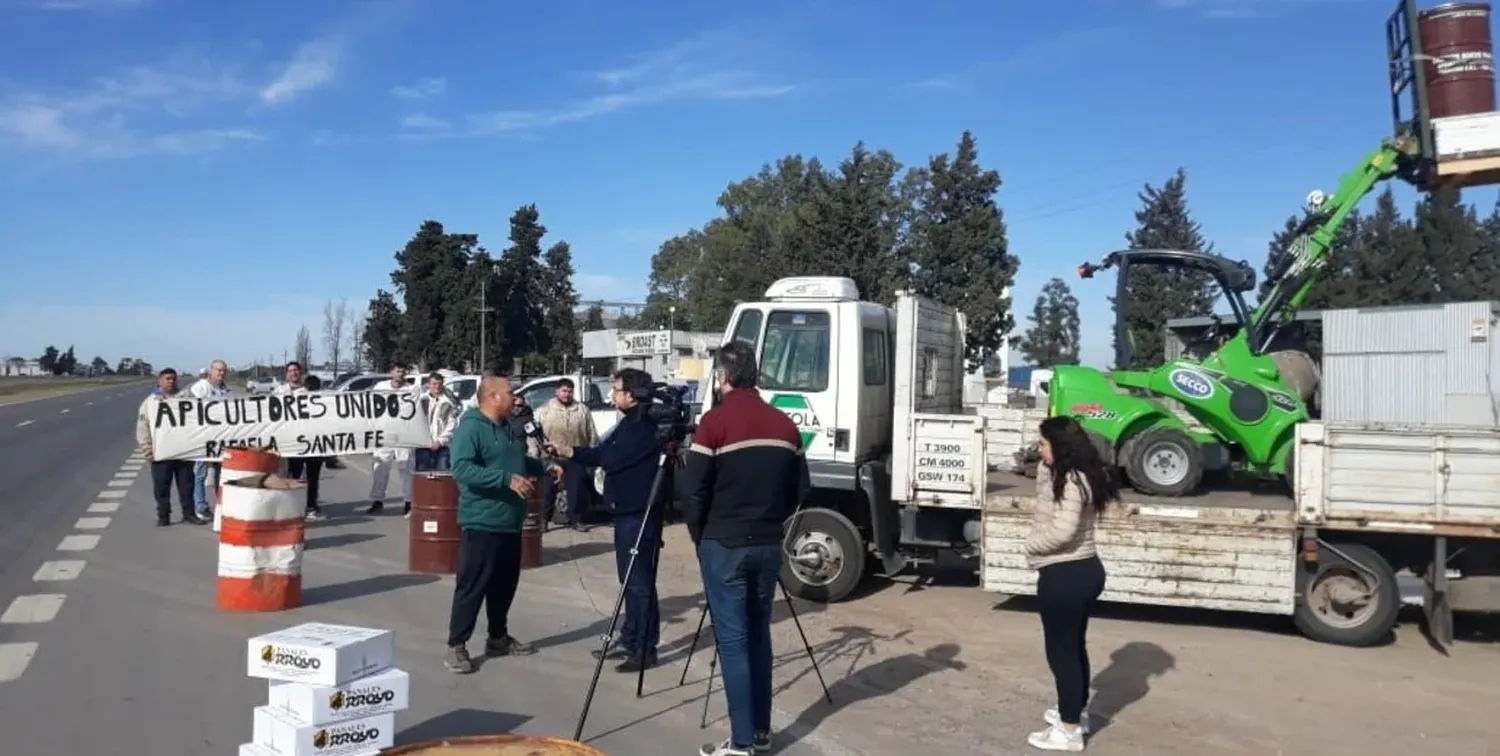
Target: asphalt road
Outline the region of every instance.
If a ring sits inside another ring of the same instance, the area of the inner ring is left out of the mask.
[[[304,561],[304,607],[273,614],[228,614],[215,608],[216,537],[208,527],[155,527],[147,475],[132,455],[130,421],[143,387],[77,395],[0,409],[0,475],[10,487],[0,503],[6,518],[0,585],[0,747],[5,756],[114,756],[231,754],[251,736],[252,708],[266,702],[267,683],[245,677],[247,638],[310,620],[393,629],[399,666],[411,673],[412,709],[396,715],[397,744],[463,734],[514,731],[570,736],[594,666],[588,652],[596,646],[611,596],[589,594],[570,553],[547,549],[551,566],[526,573],[511,619],[512,634],[538,643],[542,650],[533,657],[490,660],[474,675],[456,677],[442,668],[443,641],[453,579],[406,573],[407,522],[398,515],[372,518],[357,514],[370,486],[367,464],[359,458],[325,478],[325,507],[334,518],[310,527]],[[710,730],[699,730],[706,656],[701,653],[685,688],[675,686],[681,669],[673,663],[648,674],[644,699],[634,697],[634,679],[606,668],[584,737],[611,756],[654,756],[695,753],[699,744],[724,737],[722,692],[711,698]],[[780,751],[788,756],[842,756],[849,753],[827,741],[804,739]]]

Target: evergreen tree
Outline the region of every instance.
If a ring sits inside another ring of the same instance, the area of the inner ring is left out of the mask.
[[[58,349],[52,345],[48,345],[45,349],[43,353],[38,359],[38,366],[42,372],[50,374],[56,374],[56,368],[60,353]]]
[[[550,347],[547,354],[551,363],[561,369],[575,364],[581,357],[581,335],[578,329],[575,314],[578,307],[578,295],[573,284],[574,273],[570,245],[563,240],[550,245],[545,254],[546,273],[544,279],[543,318]]]
[[[1079,356],[1080,332],[1079,303],[1066,283],[1060,278],[1052,278],[1040,291],[1029,319],[1032,324],[1021,341],[1020,349],[1028,360],[1037,367],[1049,368],[1056,365],[1077,364]]]
[[[1402,216],[1388,187],[1378,197],[1373,211],[1363,218],[1358,230],[1356,254],[1351,257],[1354,280],[1359,282],[1360,300],[1348,305],[1364,307],[1422,303],[1431,300],[1433,288],[1429,270],[1421,262],[1422,254],[1418,237],[1411,223]]]
[[[1427,279],[1422,288],[1426,289],[1425,298],[1419,301],[1440,303],[1481,300],[1489,288],[1485,269],[1492,267],[1485,254],[1481,225],[1473,208],[1462,203],[1458,189],[1445,187],[1428,193],[1416,207],[1415,218],[1416,245],[1419,256],[1416,267]]]
[[[496,359],[500,367],[508,368],[525,355],[547,352],[550,346],[542,306],[544,268],[542,260],[542,242],[547,230],[540,222],[538,210],[533,203],[519,208],[511,215],[509,240],[511,244],[500,257],[496,267],[496,288],[499,295],[492,301],[500,320],[500,334],[503,340],[497,339]]]
[[[876,302],[890,302],[896,288],[906,281],[905,261],[899,257],[897,246],[910,215],[909,205],[904,200],[897,180],[902,166],[892,154],[886,151],[871,152],[863,142],[857,144],[835,172],[813,174],[815,188],[798,218],[826,265],[823,275],[847,277],[854,280],[864,299]]]
[[[662,243],[652,258],[645,305],[641,313],[641,319],[647,322],[667,322],[674,319],[679,328],[691,330],[693,322],[692,315],[687,306],[690,299],[692,273],[705,252],[706,237],[702,231],[695,229],[673,237]],[[675,315],[670,308],[676,308]]]
[[[912,286],[916,292],[959,309],[966,317],[968,328],[966,358],[971,367],[982,363],[988,356],[1003,347],[1003,338],[1014,326],[1009,300],[1001,294],[1012,285],[1019,261],[1009,253],[1004,221],[994,198],[1002,182],[998,172],[980,168],[974,137],[965,131],[954,156],[940,155],[930,160],[919,209],[913,212],[911,234]]]
[[[455,357],[472,372],[499,369],[499,365],[496,361],[497,345],[503,343],[503,331],[500,327],[501,320],[498,316],[500,296],[496,274],[497,263],[485,247],[476,246],[469,255],[462,283],[451,293],[452,319],[457,323],[462,323],[462,328],[455,328],[455,343],[460,333],[462,341],[455,345]]]
[[[605,326],[603,314],[603,306],[597,303],[590,306],[585,313],[583,328],[584,331],[592,331],[605,330]]]
[[[411,240],[395,256],[397,267],[391,274],[392,283],[405,302],[401,336],[402,351],[408,359],[415,361],[423,368],[439,366],[450,358],[446,351],[450,343],[446,326],[451,290],[461,283],[466,265],[461,242],[445,232],[441,223],[429,220],[424,222]]]
[[[71,375],[75,372],[77,365],[77,359],[75,354],[74,347],[70,345],[58,358],[52,372],[56,375]]]
[[[1214,290],[1207,276],[1197,272],[1151,266],[1130,268],[1125,303],[1110,298],[1118,317],[1123,317],[1131,349],[1131,364],[1116,367],[1141,369],[1159,366],[1165,361],[1164,333],[1167,320],[1212,314]],[[1199,225],[1190,215],[1185,192],[1185,172],[1180,169],[1160,187],[1146,186],[1140,194],[1142,208],[1135,213],[1138,228],[1125,236],[1130,249],[1163,249],[1210,253],[1212,247],[1203,236]]]
[[[403,359],[400,351],[402,340],[403,314],[393,294],[382,289],[370,300],[364,326],[363,343],[365,354],[372,369],[381,372],[388,371],[398,359]]]
[[[1336,233],[1322,272],[1302,306],[1303,311],[1358,306],[1361,286],[1358,280],[1356,260],[1359,254],[1359,243],[1361,216],[1356,212],[1351,212]],[[1291,216],[1270,242],[1259,288],[1259,297],[1263,302],[1275,282],[1274,277],[1283,261],[1289,255],[1305,216]]]

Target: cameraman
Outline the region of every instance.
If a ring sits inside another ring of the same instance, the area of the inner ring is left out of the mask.
[[[683,517],[696,547],[719,655],[731,729],[730,739],[702,747],[702,756],[745,756],[770,749],[772,652],[770,628],[773,599],[783,561],[784,522],[795,512],[810,486],[799,430],[785,414],[767,404],[756,389],[758,369],[753,347],[736,340],[721,347],[714,374],[722,400],[701,418],[693,439],[685,471],[687,499],[682,505]]]
[[[626,616],[616,644],[606,654],[608,658],[624,658],[617,671],[634,672],[656,665],[660,618],[656,582],[663,521],[663,502],[672,488],[670,478],[662,480],[654,507],[648,499],[664,448],[646,412],[652,396],[652,375],[639,369],[627,368],[615,373],[613,391],[614,405],[625,414],[610,434],[597,448],[554,445],[557,455],[587,467],[602,467],[606,475],[604,495],[612,513],[618,578],[624,585]],[[631,549],[639,539],[640,553],[626,583]]]

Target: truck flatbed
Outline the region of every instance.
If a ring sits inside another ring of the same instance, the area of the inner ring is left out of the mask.
[[[1127,488],[1122,493],[1123,504],[1161,508],[1206,508],[1248,510],[1265,510],[1291,513],[1295,501],[1282,493],[1273,490],[1261,491],[1241,489],[1203,491],[1193,496],[1174,498],[1148,496]],[[987,476],[986,494],[984,507],[986,511],[1014,511],[1018,509],[1030,511],[1035,494],[1036,480],[1013,472],[990,471]]]

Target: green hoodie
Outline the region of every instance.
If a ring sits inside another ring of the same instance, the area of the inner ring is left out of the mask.
[[[460,528],[491,532],[519,533],[525,516],[525,500],[510,488],[510,477],[517,474],[535,477],[545,473],[546,467],[542,461],[526,456],[525,444],[513,440],[507,419],[494,423],[477,408],[471,408],[462,414],[450,443],[451,473],[460,490],[458,520]]]

